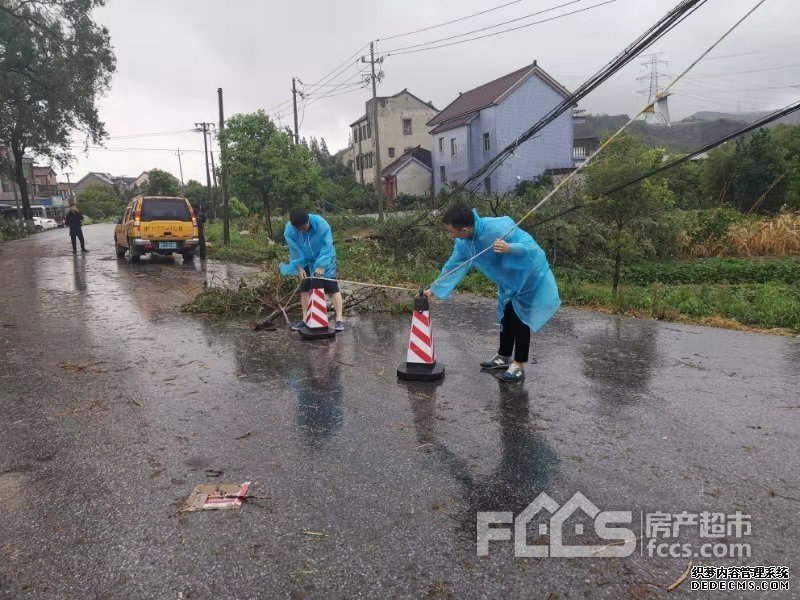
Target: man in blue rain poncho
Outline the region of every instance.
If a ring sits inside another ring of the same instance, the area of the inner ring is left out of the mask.
[[[336,277],[336,257],[331,228],[324,218],[315,214],[309,214],[305,209],[292,209],[284,231],[284,237],[289,247],[290,255],[290,262],[280,264],[280,271],[283,276],[299,275],[302,307],[305,316],[309,300],[311,287],[311,277],[324,277],[324,292],[332,297],[336,316],[335,330],[339,332],[344,330],[342,296],[336,281],[330,281]],[[291,326],[293,330],[301,329],[305,323],[301,320]]]
[[[518,381],[524,377],[523,365],[528,359],[531,329],[536,332],[555,314],[560,304],[557,286],[544,252],[527,232],[517,228],[501,239],[515,224],[510,217],[483,218],[463,204],[454,204],[446,210],[443,220],[449,231],[456,238],[453,254],[444,266],[439,279],[426,291],[426,295],[447,298],[461,280],[473,266],[498,285],[497,318],[501,325],[500,346],[496,357],[480,364],[483,369],[507,369],[501,378],[505,381]]]

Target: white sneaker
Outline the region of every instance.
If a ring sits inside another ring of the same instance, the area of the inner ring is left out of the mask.
[[[511,363],[511,357],[505,357],[497,353],[491,360],[487,361],[481,363],[481,367],[487,370],[500,369],[504,369],[508,367]]]
[[[516,365],[512,363],[508,368],[506,372],[502,376],[502,381],[509,382],[519,381],[524,378],[524,370]]]

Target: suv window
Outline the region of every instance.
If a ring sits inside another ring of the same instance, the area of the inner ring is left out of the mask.
[[[180,221],[191,221],[191,218],[188,206],[185,200],[180,198],[144,198],[142,202],[141,221],[159,221],[163,220]]]

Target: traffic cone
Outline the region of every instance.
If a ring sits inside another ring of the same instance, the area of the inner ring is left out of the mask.
[[[406,361],[398,367],[397,374],[400,379],[409,380],[435,381],[443,378],[445,369],[443,365],[437,364],[433,339],[428,299],[421,292],[415,300],[411,329]]]
[[[324,292],[324,281],[312,278],[311,283],[311,292],[304,320],[305,326],[298,330],[301,336],[305,339],[320,339],[333,337],[335,334],[335,330],[329,327],[327,307],[327,302]]]

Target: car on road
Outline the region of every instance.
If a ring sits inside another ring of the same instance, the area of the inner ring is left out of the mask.
[[[129,251],[132,262],[138,262],[143,254],[152,253],[166,255],[181,254],[185,262],[193,259],[199,240],[197,221],[189,201],[183,197],[137,196],[127,206],[123,216],[115,227],[114,238],[115,249],[118,259],[123,257]]]
[[[33,217],[34,229],[40,231],[58,228],[58,224],[56,220],[51,218],[44,218],[36,216]]]

